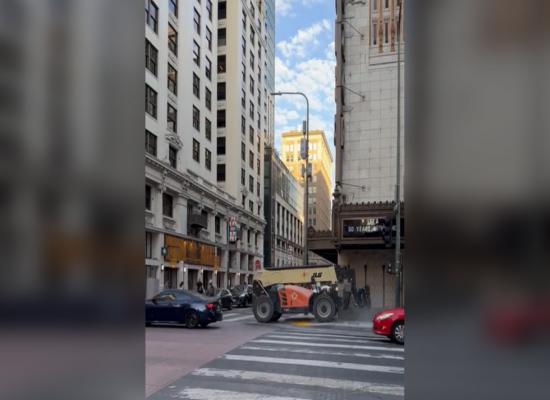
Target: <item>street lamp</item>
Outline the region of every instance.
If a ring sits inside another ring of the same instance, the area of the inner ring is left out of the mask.
[[[275,92],[270,94],[273,96],[290,95],[297,95],[305,97],[306,102],[306,113],[305,146],[305,155],[304,159],[305,163],[305,169],[304,188],[305,192],[304,197],[304,228],[303,233],[304,247],[303,261],[304,265],[308,265],[308,246],[307,239],[308,229],[308,225],[309,191],[308,193],[309,187],[309,102],[307,97],[304,93],[300,92]]]
[[[395,257],[396,297],[396,305],[397,307],[401,306],[401,252],[401,214],[400,191],[400,172],[401,168],[400,165],[401,153],[400,149],[401,137],[401,30],[402,4],[403,0],[399,0],[399,14],[397,28],[398,54],[397,55],[397,126],[396,171],[395,198],[396,233],[395,250]]]

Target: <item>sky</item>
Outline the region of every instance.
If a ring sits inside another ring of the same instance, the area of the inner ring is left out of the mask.
[[[334,99],[334,69],[335,65],[334,46],[334,31],[335,11],[334,0],[276,0],[276,44],[275,81],[276,91],[302,91],[308,96],[310,105],[310,130],[320,129],[325,131],[331,150],[334,154],[333,143],[334,129],[333,122],[335,106]],[[275,125],[275,146],[280,149],[280,134],[288,130],[302,129],[302,122],[305,118],[306,112],[305,101],[302,96],[276,96]]]

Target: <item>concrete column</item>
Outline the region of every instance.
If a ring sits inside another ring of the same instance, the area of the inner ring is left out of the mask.
[[[177,274],[177,282],[176,286],[179,290],[181,282],[184,282],[184,264],[182,261],[179,261],[177,267],[178,267]],[[185,284],[185,282],[184,285],[181,287],[184,288]]]

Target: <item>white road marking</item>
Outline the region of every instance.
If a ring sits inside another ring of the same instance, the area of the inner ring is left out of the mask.
[[[400,374],[404,374],[404,368],[402,367],[386,366],[339,362],[319,360],[312,360],[292,359],[272,357],[256,356],[240,355],[226,354],[220,357],[224,359],[236,361],[246,361],[279,364],[301,365],[306,366],[321,367],[354,370]]]
[[[307,329],[296,330],[294,329],[283,329],[279,331],[273,333],[278,334],[290,334],[294,335],[296,334],[301,335],[305,335],[321,337],[338,337],[354,339],[373,339],[380,338],[379,336],[367,335],[348,334],[344,332],[340,331],[336,332],[331,332],[324,330],[317,330],[315,331]]]
[[[246,316],[237,317],[233,318],[225,319],[222,321],[231,322],[238,321],[248,319],[254,318],[254,316],[252,315],[248,315]]]
[[[281,383],[308,386],[319,388],[336,389],[341,390],[399,396],[404,396],[404,390],[403,386],[397,385],[380,384],[357,381],[301,376],[297,375],[283,374],[238,370],[227,370],[211,368],[202,368],[194,371],[191,375],[207,377],[217,377],[240,380],[249,380],[258,381],[266,383]]]
[[[371,350],[395,352],[404,352],[404,349],[399,347],[368,346],[347,344],[333,343],[329,344],[312,342],[285,341],[281,340],[257,339],[250,342],[257,343],[282,344],[285,345],[294,345],[314,347],[326,347],[351,349],[364,350]]]
[[[179,392],[178,398],[182,399],[197,400],[210,400],[214,399],[233,400],[308,400],[294,397],[273,396],[257,393],[251,393],[220,390],[201,388],[186,388]]]
[[[372,328],[372,322],[360,322],[352,321],[330,322],[315,322],[313,321],[309,323],[312,326],[347,326],[351,327],[368,328]]]
[[[234,313],[230,313],[224,314],[223,315],[224,318],[234,316],[241,315],[238,313],[232,312]]]
[[[321,350],[323,351],[315,350],[301,349],[286,347],[273,347],[251,346],[246,345],[238,348],[237,350],[243,349],[244,350],[262,351],[275,352],[287,352],[294,353],[311,354],[320,355],[318,354],[327,355],[344,356],[353,357],[372,358],[383,359],[404,360],[404,356],[388,355],[384,354],[364,353],[353,353],[333,351]]]
[[[313,337],[307,334],[270,334],[263,337],[282,339],[292,339],[305,340],[309,338],[319,342],[320,341],[336,342],[355,343],[371,343],[378,340],[374,339],[368,340],[370,339],[354,339],[334,338],[322,337],[324,338],[317,337]]]

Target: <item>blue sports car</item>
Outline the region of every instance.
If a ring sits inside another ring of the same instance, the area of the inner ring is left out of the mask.
[[[156,323],[161,323],[184,324],[187,328],[205,327],[209,324],[214,322],[221,321],[223,317],[219,301],[215,299],[211,299],[180,289],[173,289],[171,290],[165,290],[145,302],[145,313],[146,325],[150,325]]]

